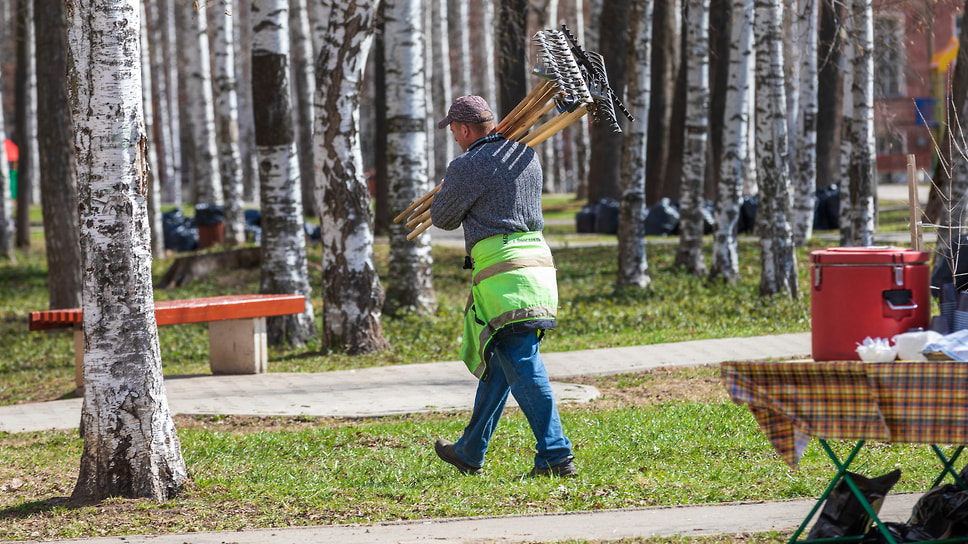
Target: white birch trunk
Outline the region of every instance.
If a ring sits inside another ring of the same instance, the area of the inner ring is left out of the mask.
[[[480,43],[483,60],[481,68],[482,84],[482,89],[476,93],[484,97],[489,104],[496,104],[498,99],[495,58],[495,45],[494,41],[495,29],[495,11],[494,0],[482,0],[482,34]]]
[[[383,335],[381,320],[384,292],[374,263],[373,246],[372,213],[361,153],[359,107],[364,69],[374,36],[376,5],[344,1],[332,3],[326,40],[321,42],[317,68],[314,154],[318,172],[315,191],[322,230],[322,276],[323,308],[321,337],[323,348],[359,355],[390,348]]]
[[[15,261],[14,245],[15,227],[11,197],[8,162],[5,145],[0,145],[0,194],[0,257]],[[6,136],[3,109],[0,107],[0,142],[6,142]],[[2,102],[3,76],[0,72],[0,105]]]
[[[757,69],[756,86],[757,165],[760,176],[760,188],[756,221],[760,239],[761,261],[760,295],[765,296],[786,292],[796,299],[798,295],[796,260],[791,229],[788,219],[791,207],[788,141],[782,42],[783,0],[756,0],[755,7],[756,65]]]
[[[173,183],[174,171],[174,158],[172,154],[172,146],[171,117],[169,107],[169,97],[168,70],[166,62],[166,41],[164,27],[167,23],[165,1],[146,1],[146,10],[152,85],[152,101],[154,117],[154,128],[150,135],[157,156],[158,166],[155,172],[155,183],[159,191],[159,203],[161,203],[162,188],[166,193]]]
[[[853,67],[853,120],[851,129],[852,153],[850,172],[850,190],[852,237],[852,246],[872,246],[875,226],[875,181],[876,157],[874,127],[873,66],[873,21],[871,0],[853,0],[850,21],[852,44],[854,48]]]
[[[147,178],[149,185],[147,200],[147,211],[150,229],[150,243],[153,257],[161,258],[165,257],[164,237],[158,176],[159,164],[157,149],[153,144],[154,124],[153,96],[154,92],[150,54],[149,28],[145,3],[141,1],[139,6],[141,18],[146,23],[141,25],[140,35],[143,113],[146,136],[151,143],[147,147],[148,174]]]
[[[851,44],[852,40],[848,35],[841,43],[842,58],[844,65],[842,77],[842,118],[841,141],[839,153],[839,190],[840,206],[839,215],[840,237],[840,245],[846,247],[851,246],[853,242],[853,229],[851,205],[850,169],[853,145],[852,140],[852,127],[854,116],[854,100],[852,91],[854,78],[853,65],[854,48]],[[850,0],[846,0],[846,10],[849,14]]]
[[[458,37],[457,58],[458,77],[456,82],[458,91],[454,95],[459,96],[477,94],[472,87],[472,62],[470,30],[469,3],[465,1],[460,0],[456,2],[456,9],[453,13],[458,23],[452,31],[456,32]]]
[[[421,4],[418,0],[385,0],[385,31],[387,106],[387,157],[391,216],[396,214],[431,189],[432,185],[427,176],[427,161],[422,151],[426,147],[424,82],[423,67],[423,39]],[[391,311],[401,307],[411,308],[420,313],[435,311],[436,297],[432,283],[432,264],[430,234],[426,232],[410,241],[405,240],[408,232],[403,224],[391,224],[390,229],[390,257],[386,306]]]
[[[292,119],[289,55],[288,0],[255,0],[252,4],[252,71],[260,77],[253,81],[253,101],[257,149],[259,162],[262,241],[261,293],[282,294],[300,294],[306,296],[305,313],[267,318],[267,333],[270,344],[288,343],[295,346],[302,346],[317,335],[308,274],[300,179]]]
[[[802,246],[812,237],[816,192],[816,179],[817,175],[816,160],[818,100],[818,63],[817,56],[818,42],[819,0],[800,0],[798,20],[800,60],[798,114],[795,151],[793,221],[793,237],[795,245]]]
[[[729,65],[725,105],[723,142],[719,184],[715,209],[715,229],[710,278],[720,278],[732,284],[739,278],[738,247],[736,232],[741,209],[744,183],[751,169],[747,158],[749,154],[749,136],[751,94],[750,68],[753,64],[753,42],[754,0],[733,0],[732,5],[732,21],[730,26]]]
[[[83,262],[84,398],[80,427],[85,442],[72,502],[96,501],[110,496],[139,497],[162,500],[173,498],[187,482],[188,476],[166,396],[154,309],[148,217],[146,203],[148,187],[146,155],[147,139],[143,125],[138,34],[140,26],[138,0],[76,0],[69,11],[69,36],[72,64],[68,68],[78,169]]]
[[[577,198],[582,198],[587,192],[588,166],[590,155],[590,149],[588,120],[586,116],[568,127],[568,132],[573,135],[573,164],[571,180],[573,186],[571,190],[576,192]],[[586,44],[584,17],[584,0],[573,0],[570,19],[574,24],[573,32],[579,44]]]
[[[181,77],[178,49],[178,18],[175,11],[181,9],[182,3],[177,0],[160,0],[162,7],[163,20],[161,24],[163,35],[164,63],[167,68],[167,92],[164,96],[168,109],[167,125],[170,132],[170,144],[169,156],[171,160],[171,166],[169,184],[166,189],[166,201],[180,207],[183,201],[183,189],[182,185],[183,167],[181,155],[181,136],[182,132],[178,97],[180,87],[184,86],[185,82]]]
[[[297,145],[304,212],[307,216],[316,215],[314,191],[313,124],[313,99],[315,91],[314,49],[309,18],[307,0],[291,0],[290,26],[292,44],[293,100],[295,105],[294,112],[294,120],[297,136]]]
[[[233,25],[235,14],[235,0],[222,0],[213,16],[214,30],[213,39],[214,67],[213,74],[215,93],[215,116],[217,123],[218,165],[224,201],[225,233],[225,243],[230,246],[245,244],[245,224],[243,208],[243,185],[239,130],[239,111],[237,91],[234,32]]]
[[[432,24],[430,30],[427,34],[427,40],[432,42],[434,46],[434,66],[432,99],[434,104],[433,115],[429,117],[434,123],[444,117],[450,105],[453,101],[450,54],[448,23],[447,0],[433,0],[432,5]],[[435,123],[432,131],[427,138],[435,142],[434,166],[435,170],[432,179],[441,180],[448,164],[458,154],[456,144],[451,134],[444,131],[436,131]]]
[[[189,15],[189,34],[184,41],[188,73],[186,82],[193,139],[193,163],[194,201],[196,205],[220,205],[224,204],[219,168],[215,123],[214,101],[212,86],[211,53],[208,35],[208,7],[210,3],[197,3],[198,9],[192,9]],[[189,4],[175,9],[183,9],[193,4]]]
[[[684,138],[680,218],[680,239],[676,257],[676,264],[685,267],[690,274],[705,275],[706,271],[702,250],[702,239],[704,225],[702,211],[709,125],[710,90],[709,85],[709,0],[687,0],[686,35],[686,64],[687,76],[685,134]]]
[[[647,288],[651,283],[646,256],[646,247],[643,230],[647,212],[645,187],[646,173],[646,159],[651,71],[652,0],[631,0],[629,35],[630,44],[626,78],[626,100],[640,122],[631,124],[625,134],[621,180],[622,190],[619,213],[617,287]]]

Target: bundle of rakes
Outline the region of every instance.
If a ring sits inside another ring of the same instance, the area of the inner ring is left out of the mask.
[[[631,123],[634,118],[609,86],[604,59],[600,54],[584,50],[566,26],[562,25],[562,30],[545,30],[537,32],[533,39],[537,49],[536,62],[532,73],[543,80],[496,126],[495,131],[533,148],[588,113],[599,123],[606,123],[616,132],[622,132],[614,113],[617,107]],[[442,187],[438,184],[396,217],[393,222],[398,223],[406,219],[406,227],[411,230],[406,239],[412,240],[431,226],[430,209],[434,196]],[[554,110],[553,116],[539,126],[533,128]]]

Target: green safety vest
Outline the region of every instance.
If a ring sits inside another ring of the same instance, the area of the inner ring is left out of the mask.
[[[480,379],[484,379],[493,348],[492,341],[499,332],[533,330],[537,333],[554,327],[558,299],[555,267],[550,249],[539,231],[491,236],[476,243],[471,252],[473,263],[473,286],[465,312],[461,357],[470,372]]]

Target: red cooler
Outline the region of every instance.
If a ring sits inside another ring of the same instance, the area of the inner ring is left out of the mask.
[[[905,248],[879,246],[875,247],[842,247],[811,252],[811,310],[812,356],[815,361],[842,360],[860,360],[855,348],[867,337],[891,339],[894,335],[918,328],[928,328],[930,320],[930,286],[929,253]]]

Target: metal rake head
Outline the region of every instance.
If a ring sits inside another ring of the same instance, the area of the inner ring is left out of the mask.
[[[591,94],[595,105],[593,116],[596,121],[608,123],[614,132],[621,132],[621,128],[617,121],[615,108],[619,109],[630,122],[635,119],[609,85],[607,73],[603,56],[595,52],[585,51],[566,25],[562,25],[561,33],[567,40],[574,59],[579,66],[587,88]]]
[[[534,38],[538,49],[538,62],[535,67],[535,73],[554,82],[558,89],[558,93],[555,99],[559,111],[572,110],[582,106],[589,108],[593,105],[593,99],[564,35],[560,32],[553,30],[545,30],[537,33]]]

